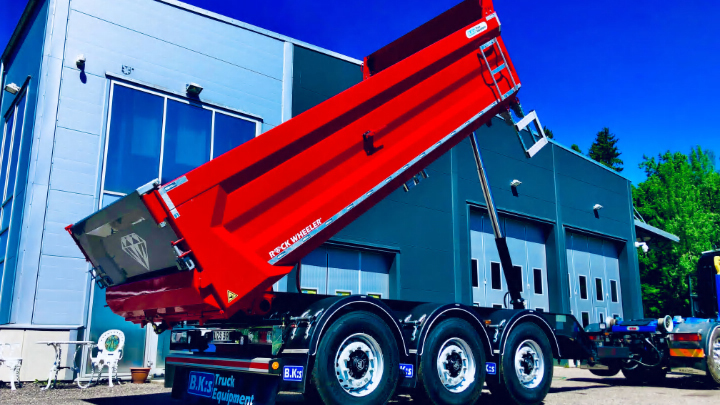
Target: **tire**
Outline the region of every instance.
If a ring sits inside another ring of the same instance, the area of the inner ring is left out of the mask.
[[[553,358],[552,349],[546,335],[537,325],[530,323],[523,323],[512,330],[505,344],[504,354],[501,360],[501,372],[499,381],[487,384],[493,395],[516,404],[528,405],[541,403],[547,395],[551,385],[553,374]],[[534,366],[530,364],[530,360],[534,362]],[[522,381],[520,375],[524,376]]]
[[[620,372],[619,368],[614,367],[612,368],[607,369],[609,370],[590,369],[589,371],[594,375],[602,377],[612,377],[616,375]]]
[[[716,386],[720,386],[720,328],[716,328],[709,337],[709,345],[706,357],[707,371],[707,381]]]
[[[370,312],[358,311],[343,315],[329,327],[321,339],[315,359],[311,377],[311,383],[307,394],[308,398],[320,398],[324,404],[350,405],[359,404],[386,404],[394,393],[399,381],[399,357],[397,343],[390,329],[382,319]]]
[[[485,379],[485,347],[476,329],[464,320],[451,318],[443,321],[431,331],[425,343],[422,356],[419,361],[418,378],[418,385],[412,398],[422,403],[432,403],[438,405],[463,404],[474,404],[481,395]]]
[[[629,369],[625,368],[621,369],[622,373],[629,382],[634,385],[657,384],[661,383],[667,375],[668,369],[663,367],[647,367],[639,365],[637,367]]]

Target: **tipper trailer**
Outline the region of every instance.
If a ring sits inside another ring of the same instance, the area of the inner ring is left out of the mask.
[[[512,261],[497,216],[474,131],[498,114],[519,131],[534,125],[533,145],[521,144],[530,158],[547,143],[535,112],[524,115],[516,98],[521,84],[500,36],[500,22],[491,1],[465,1],[364,59],[364,81],[164,186],[155,181],[67,228],[91,264],[95,281],[105,289],[110,310],[131,322],[152,326],[158,333],[171,328],[171,354],[166,360],[166,379],[173,384],[173,395],[191,402],[271,404],[279,390],[300,392],[328,403],[386,403],[399,386],[439,404],[473,403],[480,395],[486,381],[493,393],[522,404],[539,403],[547,394],[552,379],[553,359],[578,359],[593,367],[643,361],[644,351],[621,340],[600,343],[595,334],[587,334],[572,315],[545,313],[525,308],[519,276],[512,271]],[[507,308],[478,308],[452,302],[435,303],[380,299],[371,295],[335,296],[300,294],[301,259],[396,189],[421,182],[429,164],[469,136],[508,289]],[[289,292],[274,292],[272,284],[290,273]]]

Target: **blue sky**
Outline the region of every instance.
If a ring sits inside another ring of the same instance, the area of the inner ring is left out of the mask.
[[[542,123],[553,130],[558,141],[568,146],[576,142],[586,152],[598,130],[607,125],[619,138],[619,145],[625,165],[624,175],[637,184],[646,176],[637,166],[645,155],[653,156],[668,150],[688,153],[691,147],[699,144],[720,154],[720,123],[714,119],[720,108],[720,29],[717,18],[720,13],[720,2],[693,0],[678,2],[655,0],[584,2],[542,2],[526,0],[495,0],[495,6],[503,26],[502,34],[523,85],[520,96],[524,108],[537,110]],[[460,0],[378,0],[352,1],[322,0],[266,0],[262,1],[188,0],[188,3],[359,59],[456,4]],[[0,43],[4,47],[22,11],[25,0],[0,0]]]

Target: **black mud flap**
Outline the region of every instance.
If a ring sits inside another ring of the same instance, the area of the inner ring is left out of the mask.
[[[178,367],[175,371],[172,393],[173,399],[180,399],[185,404],[201,404],[230,405],[234,404],[245,405],[274,405],[279,388],[280,377],[276,376],[248,373]]]
[[[163,271],[178,271],[177,263],[178,255],[171,243],[179,239],[170,226],[156,223],[137,191],[136,191],[82,220],[71,227],[70,232],[92,263],[97,280],[101,287],[123,284],[129,279],[147,278],[152,273]]]

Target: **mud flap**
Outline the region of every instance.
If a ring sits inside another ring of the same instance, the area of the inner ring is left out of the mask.
[[[172,393],[173,399],[180,399],[185,404],[213,404],[228,405],[232,404],[247,405],[269,405],[274,404],[278,393],[280,380],[279,376],[272,376],[250,373],[243,373],[227,371],[178,367],[175,371]]]

